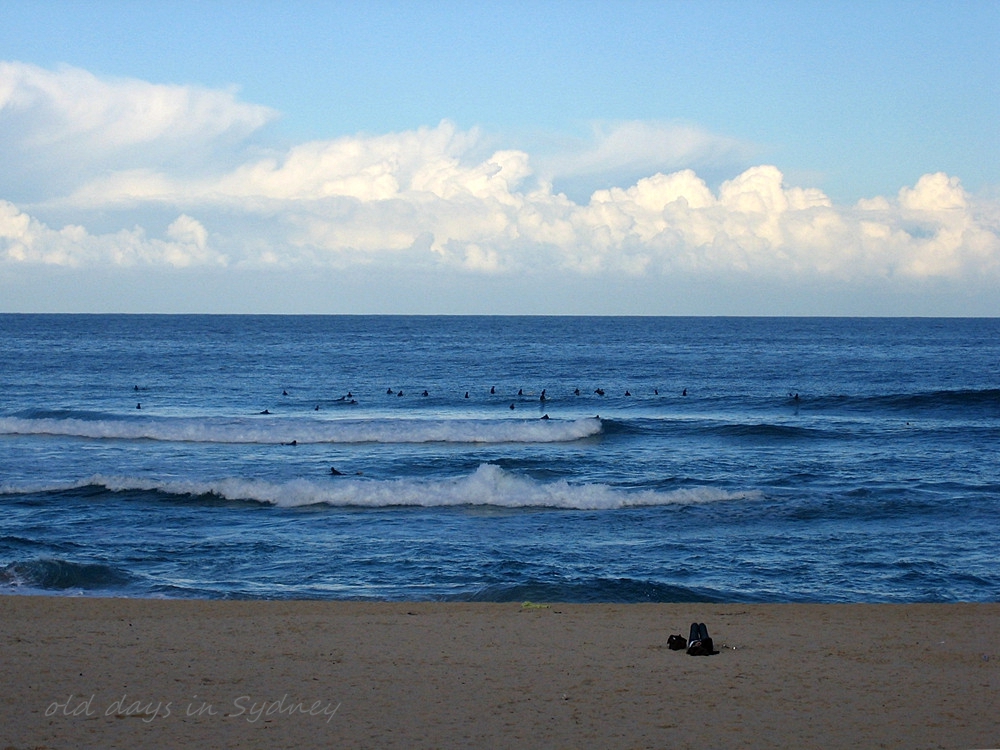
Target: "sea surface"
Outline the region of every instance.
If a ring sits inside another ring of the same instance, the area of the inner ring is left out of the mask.
[[[935,602],[1000,600],[1000,319],[941,319],[0,315],[0,593],[206,598],[639,602]]]

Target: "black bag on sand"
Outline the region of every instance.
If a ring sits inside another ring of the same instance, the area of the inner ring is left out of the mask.
[[[678,635],[670,635],[667,642],[668,646],[671,650],[684,650],[687,646],[687,640],[682,635],[676,634]]]

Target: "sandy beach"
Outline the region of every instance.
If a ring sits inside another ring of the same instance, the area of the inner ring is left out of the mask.
[[[709,604],[567,605],[149,600],[19,596],[1,596],[0,746],[4,748],[219,747],[302,748],[308,747],[715,748],[815,747],[986,748],[1000,746],[1000,608],[998,604],[900,605],[769,605]],[[667,636],[686,632],[692,620],[706,623],[720,653],[697,658],[667,648]]]

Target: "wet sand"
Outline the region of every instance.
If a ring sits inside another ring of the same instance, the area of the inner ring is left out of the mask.
[[[220,747],[269,748],[474,748],[837,748],[1000,748],[1000,604],[896,605],[606,604],[526,606],[519,604],[196,601],[0,596],[0,748]],[[720,653],[707,658],[667,649],[669,634],[686,634],[691,621],[705,622]]]

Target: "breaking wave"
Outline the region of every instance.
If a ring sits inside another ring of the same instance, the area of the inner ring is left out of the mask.
[[[412,506],[416,507],[491,506],[514,508],[532,507],[595,510],[645,506],[688,505],[723,501],[760,499],[761,493],[752,491],[735,492],[712,487],[690,487],[667,490],[644,490],[626,489],[600,483],[574,484],[564,481],[542,482],[507,471],[494,464],[481,464],[472,474],[450,479],[401,479],[377,480],[360,477],[340,476],[321,481],[298,479],[285,482],[232,478],[210,481],[178,480],[150,480],[132,477],[95,476],[72,485],[57,487],[17,488],[9,485],[0,487],[0,494],[20,494],[98,489],[113,492],[151,492],[169,496],[249,501],[289,508],[316,505],[370,507]]]
[[[0,418],[0,435],[53,435],[94,439],[153,440],[163,441],[240,444],[315,443],[347,444],[358,443],[385,443],[389,444],[441,442],[446,443],[553,443],[574,441],[601,434],[602,422],[597,418],[566,420],[542,420],[498,419],[494,420],[400,419],[338,420],[279,418],[182,418],[178,417],[84,418],[74,416],[33,418],[15,417]]]

